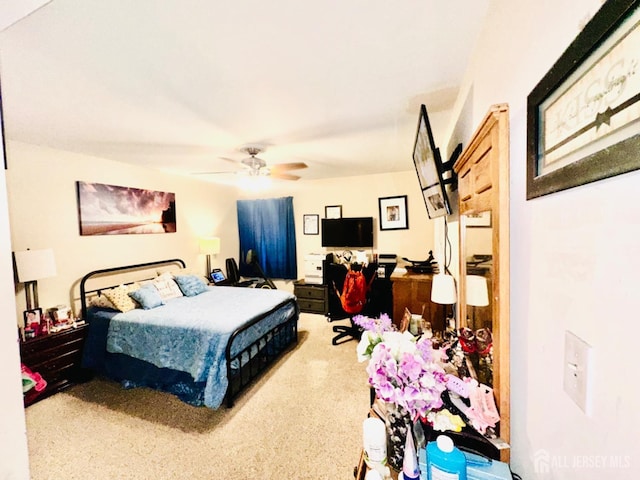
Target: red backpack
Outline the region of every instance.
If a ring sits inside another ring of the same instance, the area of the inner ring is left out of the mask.
[[[343,310],[350,314],[355,314],[361,311],[366,301],[367,285],[364,275],[361,271],[357,271],[349,270],[346,275],[340,298]]]

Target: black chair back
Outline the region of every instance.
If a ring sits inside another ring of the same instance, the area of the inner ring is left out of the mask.
[[[240,279],[238,267],[236,262],[234,258],[227,258],[225,262],[226,268],[227,278],[232,285],[237,285]]]

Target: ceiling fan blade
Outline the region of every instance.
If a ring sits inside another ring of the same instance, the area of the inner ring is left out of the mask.
[[[192,172],[189,174],[194,175],[205,175],[224,174],[234,174],[239,172],[237,171],[208,171],[206,172]]]
[[[219,159],[236,164],[240,164],[241,162],[240,160],[236,160],[226,157],[218,157]]]
[[[300,169],[309,168],[304,162],[293,162],[289,163],[275,164],[268,166],[272,172],[285,171]]]
[[[269,176],[273,178],[285,180],[298,180],[302,177],[298,176],[289,174],[281,173],[274,173],[272,170]]]

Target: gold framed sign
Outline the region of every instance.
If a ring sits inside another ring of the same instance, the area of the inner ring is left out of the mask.
[[[640,168],[640,7],[640,1],[609,0],[601,8],[555,64],[529,95],[527,100],[527,199],[533,198],[628,172]]]

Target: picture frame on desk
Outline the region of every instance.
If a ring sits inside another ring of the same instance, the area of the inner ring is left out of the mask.
[[[49,310],[49,315],[54,325],[62,323],[69,323],[72,319],[73,316],[70,307],[63,305],[59,305],[54,307]]]
[[[31,338],[34,338],[39,335],[41,330],[42,312],[42,308],[36,308],[28,309],[23,312],[24,324],[24,334],[23,338],[27,340]]]

